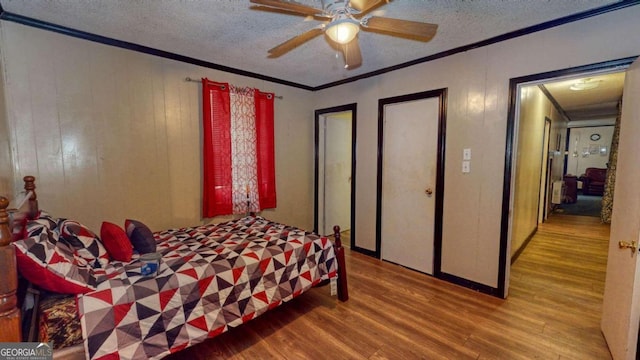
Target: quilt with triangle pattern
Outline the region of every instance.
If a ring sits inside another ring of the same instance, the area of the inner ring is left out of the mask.
[[[321,281],[337,275],[337,264],[333,244],[325,238],[296,228],[272,222],[260,217],[247,217],[241,219],[214,225],[168,230],[154,234],[162,258],[158,273],[154,278],[141,276],[139,259],[128,263],[113,261],[106,267],[107,277],[94,291],[78,296],[78,305],[87,359],[157,359],[220,334],[253,318],[299,295]]]

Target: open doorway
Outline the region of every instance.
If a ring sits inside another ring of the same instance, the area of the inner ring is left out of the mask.
[[[356,103],[341,106],[317,110],[315,111],[315,194],[314,231],[323,235],[329,235],[333,233],[333,226],[340,226],[343,238],[352,248],[355,241],[355,155],[356,133]]]
[[[515,126],[513,200],[511,224],[511,264],[515,261],[538,230],[538,226],[552,216],[567,215],[601,217],[602,204],[616,121],[624,84],[624,71],[615,68],[594,70],[560,77],[536,80],[518,85]]]
[[[605,254],[599,276],[603,282],[601,288],[587,284],[586,291],[599,292],[593,298],[599,301],[588,309],[599,311],[592,318],[602,321],[598,324],[602,332],[593,323],[586,326],[597,331],[593,336],[605,342],[612,354],[628,354],[634,359],[638,332],[638,321],[640,310],[636,295],[640,293],[640,280],[636,275],[640,266],[637,254],[637,242],[628,239],[638,239],[638,228],[631,225],[636,223],[640,209],[637,205],[638,188],[635,180],[640,172],[640,167],[635,157],[638,151],[638,144],[635,140],[640,132],[640,124],[637,120],[640,108],[633,100],[640,92],[640,63],[631,64],[636,58],[629,58],[610,62],[519,78],[511,79],[511,97],[507,137],[507,150],[503,205],[501,249],[501,266],[504,265],[504,272],[500,274],[499,280],[503,287],[500,291],[505,298],[511,288],[515,293],[520,291],[509,283],[510,278],[515,283],[530,285],[522,274],[514,273],[521,260],[510,266],[510,253],[513,242],[513,222],[517,212],[514,201],[518,188],[515,174],[519,166],[526,166],[526,163],[518,163],[519,147],[519,136],[525,136],[519,132],[520,91],[523,87],[563,79],[569,80],[625,71],[624,100],[620,111],[619,144],[617,155],[617,172],[616,162],[612,162],[613,167],[609,174],[615,174],[616,197],[610,230],[603,241]],[[567,235],[568,240],[558,249],[565,249],[565,258],[555,255],[538,256],[538,259],[548,260],[552,256],[558,259],[556,266],[561,267],[567,258],[577,260],[572,268],[554,279],[562,282],[580,272],[586,259],[591,257],[590,253],[576,255],[576,250],[586,249],[585,240],[590,239],[589,230],[584,233],[579,230]],[[550,290],[545,281],[555,280],[550,276],[538,284],[537,292],[526,292],[535,296],[530,299],[533,307],[554,290],[563,289],[562,284]],[[571,309],[586,310],[581,301],[565,301],[571,297],[563,293],[549,302],[549,306],[561,307],[564,301],[571,306],[564,307],[567,313],[571,313]],[[529,265],[528,269],[540,272],[550,271],[549,266]],[[569,157],[571,148],[567,144],[564,148],[564,155]],[[575,312],[569,315],[584,317],[585,313]],[[563,223],[562,230],[566,230],[572,225]],[[589,133],[590,141],[600,140],[597,135],[592,140]],[[606,189],[612,188],[608,182]],[[512,270],[515,277],[510,277]],[[525,254],[530,251],[528,246]]]
[[[604,185],[609,168],[609,164],[615,127],[615,115],[589,123],[585,122],[578,124],[570,124],[567,135],[569,147],[567,153],[565,164],[565,172],[564,183],[566,195],[556,211],[560,214],[601,217],[602,201],[604,193]],[[624,73],[618,73],[611,76],[618,76],[623,79]]]
[[[622,95],[625,77],[624,71],[610,73],[587,75],[578,79],[568,79],[541,84],[548,96],[559,105],[568,120],[565,139],[563,159],[563,191],[561,201],[557,202],[555,214],[599,217],[608,222],[607,217],[602,217],[602,203],[607,175],[611,170],[609,164],[614,138],[616,120],[619,114],[619,105]]]

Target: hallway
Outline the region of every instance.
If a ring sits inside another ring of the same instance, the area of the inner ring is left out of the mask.
[[[509,297],[506,305],[520,307],[523,316],[530,316],[542,322],[542,335],[566,342],[567,347],[576,347],[575,359],[611,359],[600,329],[600,321],[605,278],[609,233],[609,225],[601,224],[599,218],[586,216],[552,215],[545,224],[540,224],[537,233],[524,251],[512,267]]]

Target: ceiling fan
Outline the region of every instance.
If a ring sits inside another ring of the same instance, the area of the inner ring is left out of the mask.
[[[323,9],[317,8],[291,0],[250,0],[250,2],[259,5],[250,7],[251,9],[289,14],[289,15],[310,16],[325,23],[292,38],[276,46],[268,51],[270,58],[276,58],[323,33],[329,38],[331,45],[337,48],[343,53],[346,69],[354,69],[361,65],[362,59],[357,35],[360,30],[375,32],[425,42],[429,41],[435,36],[438,25],[434,24],[375,16],[365,14],[386,3],[390,0],[322,0]]]

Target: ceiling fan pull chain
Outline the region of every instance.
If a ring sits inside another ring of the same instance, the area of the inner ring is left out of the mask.
[[[349,69],[349,54],[347,44],[344,44],[343,47],[343,51],[345,64],[344,65],[344,69]]]

